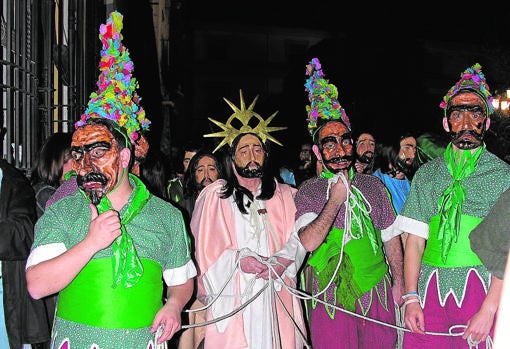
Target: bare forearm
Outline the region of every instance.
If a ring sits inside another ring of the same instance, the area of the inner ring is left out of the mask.
[[[167,289],[167,304],[169,303],[174,305],[180,309],[181,311],[190,299],[193,293],[194,283],[193,279],[189,279],[187,282],[181,285],[173,286],[169,286]]]
[[[403,287],[404,280],[403,277],[403,255],[402,248],[399,235],[384,243],[384,245],[387,259],[389,264],[394,285],[398,285]]]
[[[485,299],[482,305],[482,308],[486,308],[490,313],[495,314],[498,309],[500,302],[502,293],[503,285],[504,284],[503,280],[493,276],[491,278],[491,284]]]
[[[307,226],[302,228],[299,232],[299,236],[302,246],[308,251],[313,251],[318,248],[327,236],[343,202],[344,201],[329,200],[317,218]]]
[[[406,292],[417,291],[418,289],[418,281],[421,264],[421,260],[425,244],[425,240],[412,234],[409,234],[406,240],[406,244],[404,258],[404,272],[405,288]]]
[[[84,240],[71,248],[59,256],[32,266],[28,268],[26,274],[28,290],[31,296],[35,299],[39,299],[46,296],[59,292],[69,284],[90,260],[96,252]]]

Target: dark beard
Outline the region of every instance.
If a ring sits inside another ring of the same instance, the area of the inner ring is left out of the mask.
[[[362,163],[367,164],[368,164],[372,163],[374,159],[373,154],[372,152],[365,152],[365,153],[358,157],[357,160]],[[367,156],[367,154],[372,154],[369,156]]]
[[[97,206],[100,202],[102,198],[105,194],[105,187],[108,181],[106,177],[102,173],[90,172],[83,176],[77,176],[77,183],[79,188],[85,192],[93,204]],[[88,187],[84,184],[92,182],[96,182],[100,184],[99,186]]]
[[[250,169],[248,163],[244,168],[237,166],[239,165],[234,164],[236,170],[240,176],[247,178],[261,178],[263,174],[263,170],[261,165],[260,167],[260,164],[256,163],[257,167],[254,169]]]
[[[398,158],[395,163],[396,169],[402,172],[406,173],[410,170],[413,165],[413,161],[412,160],[410,165],[406,162],[411,159],[409,158]]]
[[[458,148],[464,150],[469,150],[477,148],[482,144],[484,136],[484,132],[479,134],[472,130],[466,130],[455,133],[451,132],[450,134],[451,138],[451,142]],[[466,134],[471,135],[475,140],[474,142],[466,139],[462,139],[462,136]]]
[[[201,192],[202,190],[203,188],[204,190],[205,186],[203,183],[205,181],[201,181],[201,183],[196,183],[195,187],[197,192]]]

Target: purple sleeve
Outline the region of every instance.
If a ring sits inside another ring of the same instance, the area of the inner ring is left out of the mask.
[[[369,204],[364,203],[370,211],[371,208],[370,214],[375,228],[380,230],[385,229],[391,225],[395,219],[395,213],[387,192],[381,181],[377,178],[371,175],[357,174],[354,178],[352,184],[359,189]],[[302,184],[299,189],[295,197],[296,210],[296,219],[306,213],[314,213],[318,215],[322,210],[326,202],[326,198],[328,185],[328,180],[324,178],[314,178]],[[334,222],[334,226],[341,229],[344,228],[345,207],[343,204]]]
[[[72,176],[58,187],[54,194],[50,197],[46,203],[46,207],[48,207],[54,203],[67,196],[77,191],[78,189],[77,181],[76,180],[76,176]]]
[[[328,188],[328,179],[317,177],[309,180],[301,185],[295,197],[296,209],[296,219],[306,213],[314,213],[318,215],[322,210],[326,203],[327,192]],[[336,228],[343,228],[344,226],[345,207],[343,204],[333,224]]]
[[[371,209],[370,216],[372,217],[372,221],[375,228],[380,230],[388,228],[392,224],[395,219],[395,213],[384,184],[376,176],[359,174],[354,177],[353,183],[362,193],[365,198],[369,202],[370,206],[366,205],[367,209]]]

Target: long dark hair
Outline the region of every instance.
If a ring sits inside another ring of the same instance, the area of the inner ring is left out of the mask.
[[[223,165],[221,161],[219,156],[214,155],[211,151],[202,149],[197,152],[192,158],[189,163],[188,168],[184,175],[183,182],[183,198],[196,198],[201,190],[198,183],[196,183],[195,174],[198,166],[198,162],[204,157],[209,157],[214,160],[218,175],[218,179],[224,178],[224,172]]]
[[[46,139],[38,155],[30,177],[32,185],[42,182],[47,184],[55,188],[59,187],[63,172],[63,166],[71,157],[71,150],[72,134],[70,133],[59,132],[51,135]]]
[[[151,148],[149,150],[143,163],[140,164],[140,177],[150,192],[164,200],[169,200],[167,189],[167,185],[170,178],[170,170],[166,163],[163,153],[160,150]]]
[[[262,166],[261,193],[256,198],[260,200],[268,200],[272,198],[276,189],[276,184],[274,176],[269,165],[269,152],[268,145],[263,142],[262,141],[259,136],[253,133],[245,133],[238,136],[233,142],[229,150],[229,156],[225,156],[225,164],[224,166],[226,183],[223,188],[221,198],[227,198],[234,194],[234,201],[241,212],[245,214],[248,213],[243,201],[243,195],[248,196],[252,201],[254,197],[252,193],[246,188],[240,185],[234,172],[232,167],[236,148],[241,138],[247,134],[252,134],[260,140],[265,154],[265,158]]]
[[[414,138],[416,142],[416,151],[414,159],[410,165],[403,163],[401,159],[398,159],[398,163],[403,169],[403,171],[408,179],[411,180],[413,179],[414,175],[421,165],[430,160],[430,158],[425,154],[421,148],[418,143],[418,138],[411,133],[406,133],[399,137],[399,148],[401,141],[407,138]]]
[[[398,153],[400,148],[396,145],[393,144],[389,145],[381,145],[379,148],[378,154],[375,158],[374,169],[379,169],[383,173],[388,174],[398,169],[400,171],[405,173],[399,162]]]

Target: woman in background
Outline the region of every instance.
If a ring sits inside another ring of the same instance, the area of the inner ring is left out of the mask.
[[[71,160],[71,153],[70,153],[72,134],[60,132],[51,135],[47,138],[41,149],[31,173],[31,182],[35,192],[37,209],[37,219],[41,216],[44,211],[47,199],[48,200],[64,180],[64,175],[72,169]]]
[[[52,134],[47,138],[38,155],[34,166],[31,173],[30,180],[35,193],[37,220],[44,212],[47,200],[54,194],[56,190],[65,179],[65,174],[72,170],[71,157],[71,146],[72,134],[60,132]],[[57,300],[57,294],[43,298],[49,324],[53,324]],[[49,342],[37,347],[43,349],[50,348]]]

